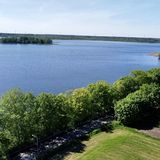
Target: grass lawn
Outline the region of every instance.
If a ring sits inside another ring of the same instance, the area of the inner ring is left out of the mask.
[[[83,146],[85,146],[83,151],[79,152],[71,152],[66,156],[63,157],[63,159],[68,160],[160,160],[160,139],[155,139],[137,132],[131,129],[125,128],[114,129],[113,133],[105,133],[103,132],[98,134],[94,136],[88,141],[81,142]]]

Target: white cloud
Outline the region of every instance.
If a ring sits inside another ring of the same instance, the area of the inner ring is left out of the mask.
[[[71,0],[31,0],[0,0],[0,32],[11,32],[36,33],[50,33],[73,34],[100,35],[128,36],[150,36],[158,37],[160,36],[160,32],[157,26],[159,26],[160,22],[154,16],[159,14],[159,10],[153,10],[156,6],[151,2],[147,0],[144,2],[138,3],[138,0],[123,0],[117,2],[116,0],[83,0],[79,1]],[[152,10],[150,11],[150,7]]]

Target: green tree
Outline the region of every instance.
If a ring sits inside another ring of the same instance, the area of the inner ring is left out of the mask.
[[[139,87],[144,84],[148,84],[152,83],[152,81],[151,77],[149,77],[148,73],[144,71],[140,70],[135,70],[131,72],[131,74],[134,78],[137,83],[137,84]]]
[[[13,148],[15,144],[15,137],[13,137],[9,131],[5,130],[1,131],[0,132],[0,159],[5,160],[7,160],[7,154],[8,150]]]
[[[98,81],[97,83],[88,85],[88,87],[87,88],[91,95],[91,104],[93,113],[93,117],[98,115],[102,115],[103,113],[103,115],[110,112],[111,113],[113,113],[113,95],[111,90],[111,86],[107,83],[104,81]]]
[[[51,94],[43,93],[36,97],[36,107],[34,111],[35,118],[36,120],[37,130],[38,134],[43,135],[49,134],[51,133],[55,133],[58,131],[63,131],[68,127],[70,120],[70,110],[67,99],[62,95],[58,95],[58,96]]]
[[[7,130],[13,135],[16,139],[17,144],[20,144],[28,140],[30,136],[32,125],[31,123],[30,125],[30,114],[32,111],[33,106],[32,106],[34,99],[34,97],[30,94],[26,94],[17,89],[7,92],[1,99],[0,104],[0,105],[3,122],[1,124],[2,129]]]
[[[137,82],[134,77],[128,76],[126,77],[124,77],[119,80],[118,80],[113,84],[112,88],[114,92],[115,95],[114,96],[116,100],[119,100],[126,97],[127,95],[135,91],[139,88],[139,84],[138,86]]]
[[[154,68],[152,69],[147,72],[149,77],[151,78],[153,83],[156,83],[160,85],[160,68]]]
[[[145,122],[158,121],[160,113],[160,88],[158,85],[154,84],[149,84],[151,85],[145,84],[140,88],[140,89],[135,92],[130,94],[125,98],[117,102],[116,106],[115,107],[116,115],[119,121],[126,125],[137,125],[137,124]]]
[[[73,115],[74,115],[73,119],[76,125],[77,124],[81,123],[89,119],[92,113],[91,103],[90,94],[88,90],[84,88],[80,88],[82,89],[76,89],[71,95],[69,99],[69,102],[72,107],[74,112]]]

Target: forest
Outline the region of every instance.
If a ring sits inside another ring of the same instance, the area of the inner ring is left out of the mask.
[[[10,37],[2,38],[0,39],[0,43],[7,44],[42,44],[40,45],[45,44],[52,44],[52,39],[46,38],[31,37],[23,36],[19,36],[21,37]]]
[[[33,135],[35,135],[41,139],[42,138],[53,134],[65,132],[66,130],[73,129],[89,120],[96,119],[108,115],[108,116],[112,115],[115,120],[119,121],[123,125],[132,127],[149,123],[156,126],[160,121],[160,68],[154,68],[147,71],[137,70],[132,71],[129,75],[118,80],[112,84],[110,84],[104,81],[99,81],[93,84],[90,84],[86,87],[73,90],[74,91],[58,94],[42,93],[36,96],[31,93],[27,93],[17,89],[13,89],[1,96],[0,101],[0,159],[7,159],[11,151],[21,147],[21,146],[34,143]]]

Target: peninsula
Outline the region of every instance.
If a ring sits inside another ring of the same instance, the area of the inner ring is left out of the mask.
[[[154,52],[156,53],[151,53],[151,56],[159,57],[158,58],[160,61],[160,52]]]

